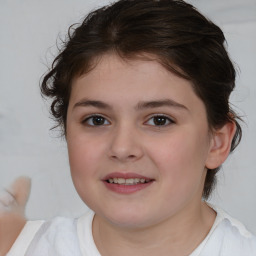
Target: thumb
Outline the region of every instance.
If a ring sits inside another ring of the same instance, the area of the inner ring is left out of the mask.
[[[8,190],[13,196],[15,199],[19,207],[24,208],[28,200],[31,188],[31,182],[30,178],[26,177],[18,177],[13,183]]]

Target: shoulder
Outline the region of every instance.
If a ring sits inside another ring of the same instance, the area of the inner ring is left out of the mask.
[[[76,229],[76,220],[74,219],[62,217],[56,217],[49,221],[28,221],[12,248],[8,254],[8,256],[21,255],[20,252],[21,251],[29,255],[72,255],[73,252],[75,255],[79,255],[79,248]],[[60,253],[65,250],[65,254]]]
[[[44,221],[43,220],[41,221],[27,221],[25,225],[14,243],[7,255],[7,256],[24,255],[28,247],[36,234],[42,225],[43,225]]]
[[[216,250],[217,255],[230,256],[228,255],[237,256],[252,255],[256,255],[256,236],[249,232],[245,226],[241,222],[236,219],[232,217],[224,211],[218,208],[214,207],[217,213],[217,218],[219,221],[215,228],[214,232],[213,232],[211,237],[208,242],[207,246],[208,250]]]
[[[224,235],[223,246],[223,248],[224,246],[226,251],[230,251],[235,254],[232,255],[256,255],[256,236],[249,232],[243,224],[239,221],[233,218],[226,214],[224,219],[220,225],[220,229],[221,229]],[[239,252],[241,254],[236,254]]]

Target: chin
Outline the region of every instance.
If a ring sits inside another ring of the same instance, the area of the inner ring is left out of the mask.
[[[111,211],[110,213],[101,214],[102,217],[106,220],[112,225],[122,228],[127,228],[131,229],[136,228],[141,228],[149,226],[150,220],[148,219],[152,219],[148,216],[146,216],[146,214],[147,213],[129,209],[124,209],[124,210],[113,212],[115,211]]]

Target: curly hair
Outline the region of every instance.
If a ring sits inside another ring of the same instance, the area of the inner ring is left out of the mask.
[[[54,61],[50,70],[43,78],[41,85],[41,91],[43,96],[52,98],[51,113],[57,122],[57,126],[61,126],[64,136],[66,132],[66,119],[73,79],[92,70],[97,64],[97,59],[107,53],[114,53],[125,59],[144,57],[148,55],[152,56],[169,71],[192,82],[194,91],[203,102],[206,108],[209,126],[212,130],[219,128],[228,122],[234,122],[236,126],[236,132],[231,147],[231,153],[241,140],[242,132],[239,122],[239,116],[230,108],[229,97],[235,86],[236,73],[225,47],[225,38],[222,30],[199,12],[191,5],[181,0],[121,0],[109,5],[90,12],[81,24],[70,26],[67,40]],[[207,199],[211,193],[216,182],[216,174],[221,167],[207,171],[203,193],[203,197]]]

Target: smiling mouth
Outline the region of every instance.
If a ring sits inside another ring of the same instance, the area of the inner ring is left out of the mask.
[[[106,180],[106,182],[112,184],[127,185],[127,186],[132,185],[143,184],[151,182],[153,180],[141,178],[127,178],[129,179],[121,178],[110,178]]]
[[[153,184],[155,180],[148,177],[147,177],[134,173],[115,172],[108,175],[103,179],[103,181],[105,185],[109,190],[114,192],[118,194],[124,194],[128,195],[145,189]]]

